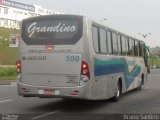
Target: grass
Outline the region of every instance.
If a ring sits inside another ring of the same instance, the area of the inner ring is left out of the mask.
[[[16,64],[16,60],[18,55],[18,48],[10,48],[9,45],[9,38],[11,34],[19,34],[19,30],[6,28],[0,27],[0,32],[1,30],[0,35],[0,65],[14,65]]]
[[[19,30],[6,28],[0,27],[0,32],[1,30],[0,37],[0,80],[15,80],[16,78],[17,71],[15,66],[13,65],[16,65],[16,62],[18,54],[18,48],[10,48],[9,45],[9,36],[12,34],[18,34],[19,32]]]
[[[151,57],[149,60],[149,64],[150,66],[155,65],[159,68],[160,66],[160,58],[158,57]]]
[[[0,80],[16,80],[17,72],[17,71],[16,67],[0,67]]]
[[[6,77],[0,77],[0,81],[3,80],[16,80],[18,78],[15,76],[8,76]]]
[[[16,48],[3,48],[5,49],[1,49],[0,52],[0,65],[16,65],[16,61],[18,54],[18,49]]]

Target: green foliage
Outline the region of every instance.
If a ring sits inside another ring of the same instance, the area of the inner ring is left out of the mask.
[[[156,56],[151,56],[149,60],[149,64],[150,66],[154,66],[155,64],[156,68],[160,68],[160,57]]]
[[[0,67],[0,79],[3,78],[11,76],[16,76],[17,72],[17,69],[14,67]]]
[[[7,28],[0,27],[0,39],[8,39],[11,33],[12,34],[16,34],[20,33],[20,30],[15,29]]]
[[[16,60],[18,55],[18,48],[9,48],[8,46],[4,46],[6,47],[0,48],[0,65],[15,65],[16,64]],[[2,46],[1,42],[0,41],[0,46]]]
[[[0,80],[16,80],[17,77],[15,76],[10,76],[6,77],[1,78],[0,76]]]
[[[157,65],[156,68],[160,68],[160,65]]]
[[[10,48],[9,45],[9,40],[8,40],[10,35],[13,34],[19,33],[19,30],[14,29],[4,28],[0,27],[0,65],[14,65],[16,64],[16,60],[18,55],[18,48]]]
[[[6,49],[5,49],[1,51],[0,52],[0,64],[3,65],[15,65],[16,63],[16,62],[18,51],[16,48],[8,48]]]

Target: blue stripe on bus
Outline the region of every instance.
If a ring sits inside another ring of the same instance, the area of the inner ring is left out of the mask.
[[[141,67],[139,65],[135,65],[135,66],[131,73],[129,73],[128,68],[128,66],[125,60],[125,59],[114,60],[113,58],[113,60],[105,61],[95,59],[95,70],[94,72],[95,76],[100,76],[112,74],[119,73],[124,73],[125,80],[126,84],[126,88],[128,88],[130,85],[135,79],[139,74],[141,71]]]

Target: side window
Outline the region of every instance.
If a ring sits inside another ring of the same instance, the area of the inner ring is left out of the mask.
[[[118,55],[121,55],[121,37],[118,33],[118,38],[117,36],[118,40]]]
[[[132,46],[131,51],[132,49],[132,54],[134,57],[135,53],[135,40],[132,40]]]
[[[138,53],[140,57],[141,55],[141,46],[140,41],[138,41],[138,45],[139,53]]]
[[[129,55],[134,56],[134,40],[130,38],[129,39]]]
[[[109,52],[107,53],[112,54],[112,49],[111,36],[111,32],[109,31],[107,31],[107,38],[108,42],[107,40],[108,44],[107,42],[108,47],[107,45],[108,51]]]
[[[92,29],[92,38],[93,36],[92,40],[93,38],[93,42],[94,48],[96,53],[99,53],[100,52],[99,47],[98,33],[98,27],[93,26]]]
[[[105,53],[106,55],[107,51],[107,46],[106,41],[107,43],[106,38],[106,33],[105,29],[100,28],[99,31],[100,36],[99,34],[100,38],[100,49],[101,53]]]
[[[112,33],[112,40],[113,50],[113,54],[118,54],[118,45],[117,34],[113,32]]]
[[[144,54],[143,44],[144,43],[140,42],[140,47],[139,45],[140,49],[140,56],[143,56]]]
[[[138,41],[135,41],[135,56],[139,56],[139,46]]]
[[[127,36],[125,42],[126,54],[129,55],[129,38]]]
[[[121,40],[122,48],[122,55],[126,55],[126,40],[125,36],[121,36]]]

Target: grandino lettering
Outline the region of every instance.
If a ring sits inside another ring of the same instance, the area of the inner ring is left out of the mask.
[[[33,22],[28,28],[28,31],[27,31],[29,35],[29,37],[33,37],[31,36],[35,33],[51,32],[72,32],[76,31],[76,26],[72,25],[74,26],[67,26],[67,25],[60,22],[61,23],[59,23],[55,26],[45,26],[39,27],[37,26],[37,22]]]

